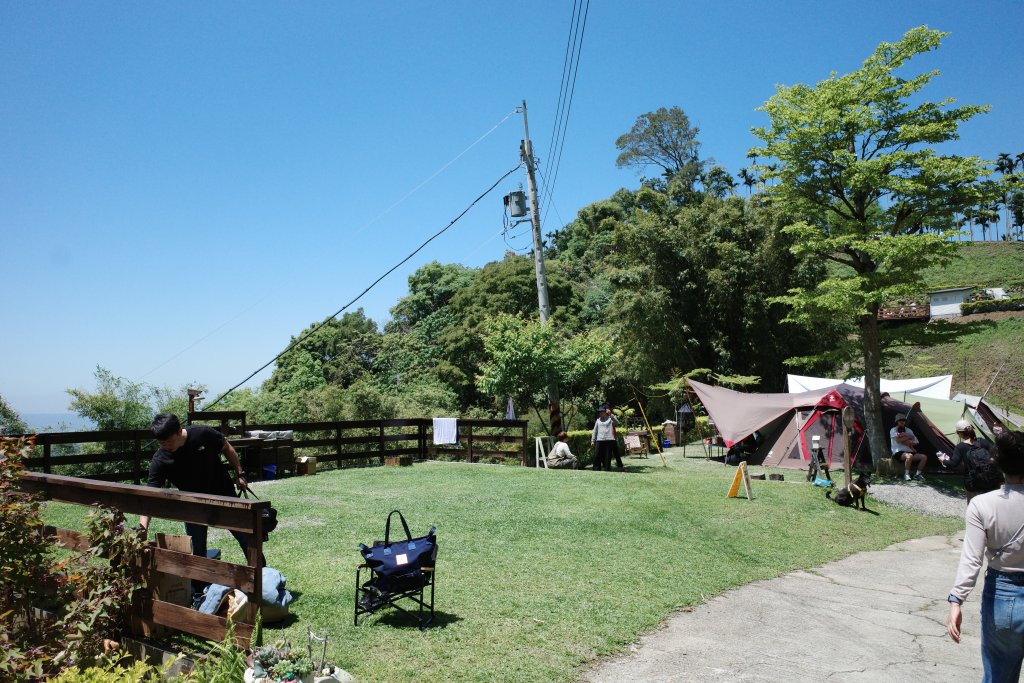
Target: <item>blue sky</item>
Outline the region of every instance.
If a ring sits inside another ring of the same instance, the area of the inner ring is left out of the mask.
[[[97,364],[129,379],[165,386],[204,382],[213,395],[239,381],[280,351],[295,333],[332,313],[448,222],[517,162],[523,118],[508,115],[525,98],[532,138],[542,162],[548,155],[573,4],[567,1],[307,2],[0,3],[0,246],[4,255],[6,331],[0,340],[0,394],[21,413],[66,410],[68,386],[91,389]],[[810,83],[857,68],[879,42],[897,40],[908,28],[924,24],[953,33],[939,51],[912,61],[912,70],[943,70],[924,94],[992,105],[992,112],[967,124],[953,151],[987,157],[1024,151],[1023,6],[1020,2],[595,2],[591,4],[563,153],[543,230],[551,231],[572,219],[579,208],[639,182],[635,171],[616,169],[614,140],[642,113],[677,104],[701,127],[702,153],[738,173],[753,142],[749,129],[766,121],[756,109],[781,84]],[[356,304],[382,324],[416,268],[433,259],[477,267],[503,256],[501,196],[526,181],[518,172],[470,211],[461,221]]]

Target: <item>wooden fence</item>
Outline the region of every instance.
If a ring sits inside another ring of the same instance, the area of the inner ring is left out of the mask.
[[[258,560],[262,554],[262,510],[271,504],[266,500],[249,500],[220,496],[185,493],[155,488],[28,472],[23,476],[20,485],[24,491],[40,494],[47,499],[89,506],[96,504],[117,508],[125,513],[144,514],[167,519],[216,527],[249,535],[247,565],[240,565],[160,548],[151,542],[140,562],[142,569],[153,577],[155,572],[229,586],[247,593],[249,612],[235,616],[235,639],[246,647],[253,631],[257,606],[261,604],[262,576]],[[131,607],[132,620],[151,630],[155,626],[164,626],[213,640],[223,640],[228,623],[225,618],[203,613],[157,598],[150,588]],[[85,535],[72,530],[47,527],[47,531],[64,547],[81,550],[89,546]]]
[[[428,418],[409,419],[263,424],[235,426],[221,425],[238,451],[247,474],[256,478],[263,476],[265,466],[274,465],[279,470],[294,471],[296,458],[303,456],[316,456],[319,468],[328,463],[340,468],[343,464],[378,458],[409,456],[419,459],[444,457],[475,462],[482,458],[517,458],[523,466],[532,464],[527,457],[527,423],[523,421],[458,419],[458,444],[451,446],[433,446],[432,420]],[[144,483],[152,454],[158,447],[149,430],[46,433],[36,435],[36,453],[24,461],[28,469],[45,473],[73,474],[103,481],[130,481],[136,484]],[[292,439],[247,438],[246,433],[259,430],[270,432],[291,431]],[[70,447],[100,443],[99,452],[83,454]],[[91,466],[96,472],[83,471],[82,466]],[[62,447],[68,447],[69,453],[61,453]],[[77,466],[72,473],[65,466]]]

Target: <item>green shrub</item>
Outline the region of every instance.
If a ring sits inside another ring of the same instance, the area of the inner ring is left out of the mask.
[[[987,300],[965,303],[961,305],[961,311],[963,315],[1003,311],[1013,311],[1024,310],[1024,297],[1013,297],[1011,298],[996,300]]]

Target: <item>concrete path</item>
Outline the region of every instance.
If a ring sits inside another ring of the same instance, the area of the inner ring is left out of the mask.
[[[585,673],[589,681],[613,683],[640,682],[754,681],[788,683],[819,681],[868,683],[963,682],[982,679],[979,632],[980,583],[965,605],[961,645],[954,644],[945,633],[946,597],[953,581],[963,533],[950,537],[930,537],[903,542],[877,552],[863,552],[809,571],[797,571],[776,579],[750,584],[722,595],[689,611],[672,615],[661,629],[640,639],[627,655],[601,662]]]

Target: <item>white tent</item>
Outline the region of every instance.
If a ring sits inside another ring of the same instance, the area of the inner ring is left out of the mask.
[[[882,378],[880,382],[880,390],[884,393],[888,393],[895,399],[906,401],[908,395],[949,400],[951,391],[952,375],[943,375],[934,377],[894,380]],[[845,383],[861,388],[864,388],[864,379],[860,378],[845,380],[803,376],[787,374],[788,388],[789,393],[800,393],[829,388]]]

